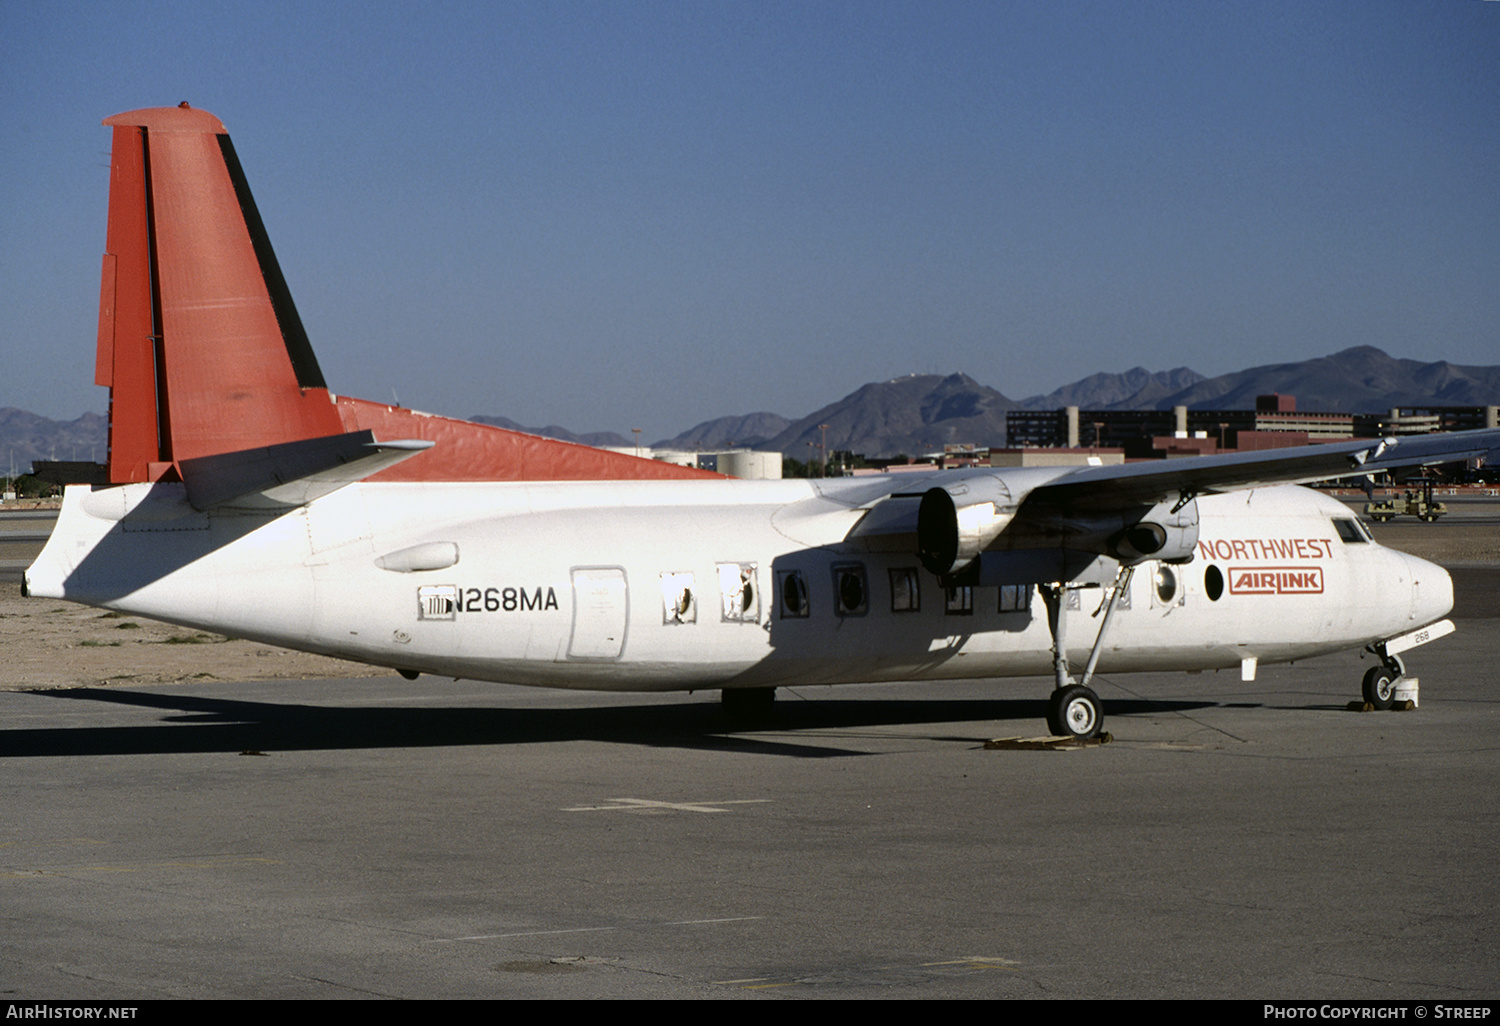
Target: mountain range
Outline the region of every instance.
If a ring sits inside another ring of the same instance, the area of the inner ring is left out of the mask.
[[[16,408],[0,407],[0,474],[9,474],[13,466],[18,473],[24,473],[33,459],[104,462],[107,452],[107,417],[97,413],[86,413],[73,421],[56,421]]]
[[[839,400],[796,420],[767,412],[733,415],[706,421],[678,435],[650,443],[652,447],[697,450],[744,447],[775,451],[802,460],[815,458],[820,446],[878,457],[931,452],[949,443],[1005,444],[1005,412],[1014,409],[1055,409],[1070,405],[1097,410],[1169,409],[1177,404],[1197,409],[1252,409],[1256,396],[1275,392],[1295,396],[1300,411],[1383,412],[1393,407],[1500,405],[1500,366],[1469,366],[1395,358],[1374,347],[1362,346],[1305,361],[1265,365],[1209,378],[1184,367],[1155,373],[1138,367],[1118,374],[1096,373],[1047,394],[1017,401],[965,374],[913,375],[865,385]],[[0,408],[0,460],[8,453],[20,470],[32,459],[104,459],[107,419],[91,412],[73,421],[54,421],[14,408]],[[591,445],[629,447],[636,441],[613,432],[576,434],[558,426],[527,427],[495,415],[477,415],[473,421]]]
[[[811,457],[822,442],[822,425],[827,425],[827,449],[861,453],[873,457],[932,452],[951,442],[1004,445],[1006,412],[1012,409],[1048,410],[1071,406],[1096,410],[1150,410],[1183,405],[1193,409],[1254,409],[1256,396],[1273,393],[1294,396],[1301,411],[1384,412],[1393,407],[1500,405],[1500,366],[1469,366],[1393,358],[1376,347],[1362,346],[1306,361],[1265,365],[1209,378],[1185,367],[1155,373],[1138,367],[1118,374],[1096,373],[1045,395],[1015,401],[965,375],[915,375],[863,386],[850,395],[780,429],[760,436],[736,427],[747,423],[777,424],[770,413],[708,421],[658,446],[690,449],[692,440],[731,438],[736,444],[777,451],[802,460]],[[726,424],[737,425],[732,433],[719,430]]]

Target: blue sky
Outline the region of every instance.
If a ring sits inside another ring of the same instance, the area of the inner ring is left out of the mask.
[[[1401,358],[1500,364],[1500,3],[878,3],[86,3],[0,2],[0,402],[60,419],[107,406],[91,376],[111,137],[99,120],[118,111],[190,101],[227,125],[332,389],[455,416],[498,414],[529,424],[667,437],[710,417],[766,410],[799,417],[873,379],[960,370],[1019,399],[1100,371],[1188,366],[1208,375],[1372,343]]]

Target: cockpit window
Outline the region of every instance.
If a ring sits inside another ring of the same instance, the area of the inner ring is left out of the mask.
[[[1346,543],[1365,543],[1368,539],[1361,527],[1354,519],[1334,518],[1333,523],[1342,541]]]

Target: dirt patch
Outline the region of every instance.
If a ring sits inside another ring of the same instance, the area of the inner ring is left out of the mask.
[[[22,598],[18,581],[0,584],[0,690],[23,690],[127,683],[134,685],[195,681],[390,676],[394,671],[173,626],[141,616],[120,614],[59,600]]]

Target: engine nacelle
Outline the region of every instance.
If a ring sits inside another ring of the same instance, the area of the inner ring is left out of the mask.
[[[1149,558],[1172,562],[1191,558],[1197,541],[1197,525],[1183,526],[1167,526],[1154,522],[1143,521],[1117,533],[1111,540],[1108,553],[1127,566]]]
[[[1010,490],[999,477],[968,478],[949,486],[931,488],[922,497],[918,511],[918,554],[923,567],[939,576],[956,573],[967,566],[996,539],[1014,517],[1015,507]]]
[[[1175,511],[1165,502],[1139,513],[1109,518],[1111,522],[1100,526],[1092,538],[1080,538],[1069,545],[1111,556],[1124,565],[1133,565],[1150,558],[1167,562],[1186,562],[1192,559],[1198,539],[1198,516],[1195,501],[1191,501]]]

